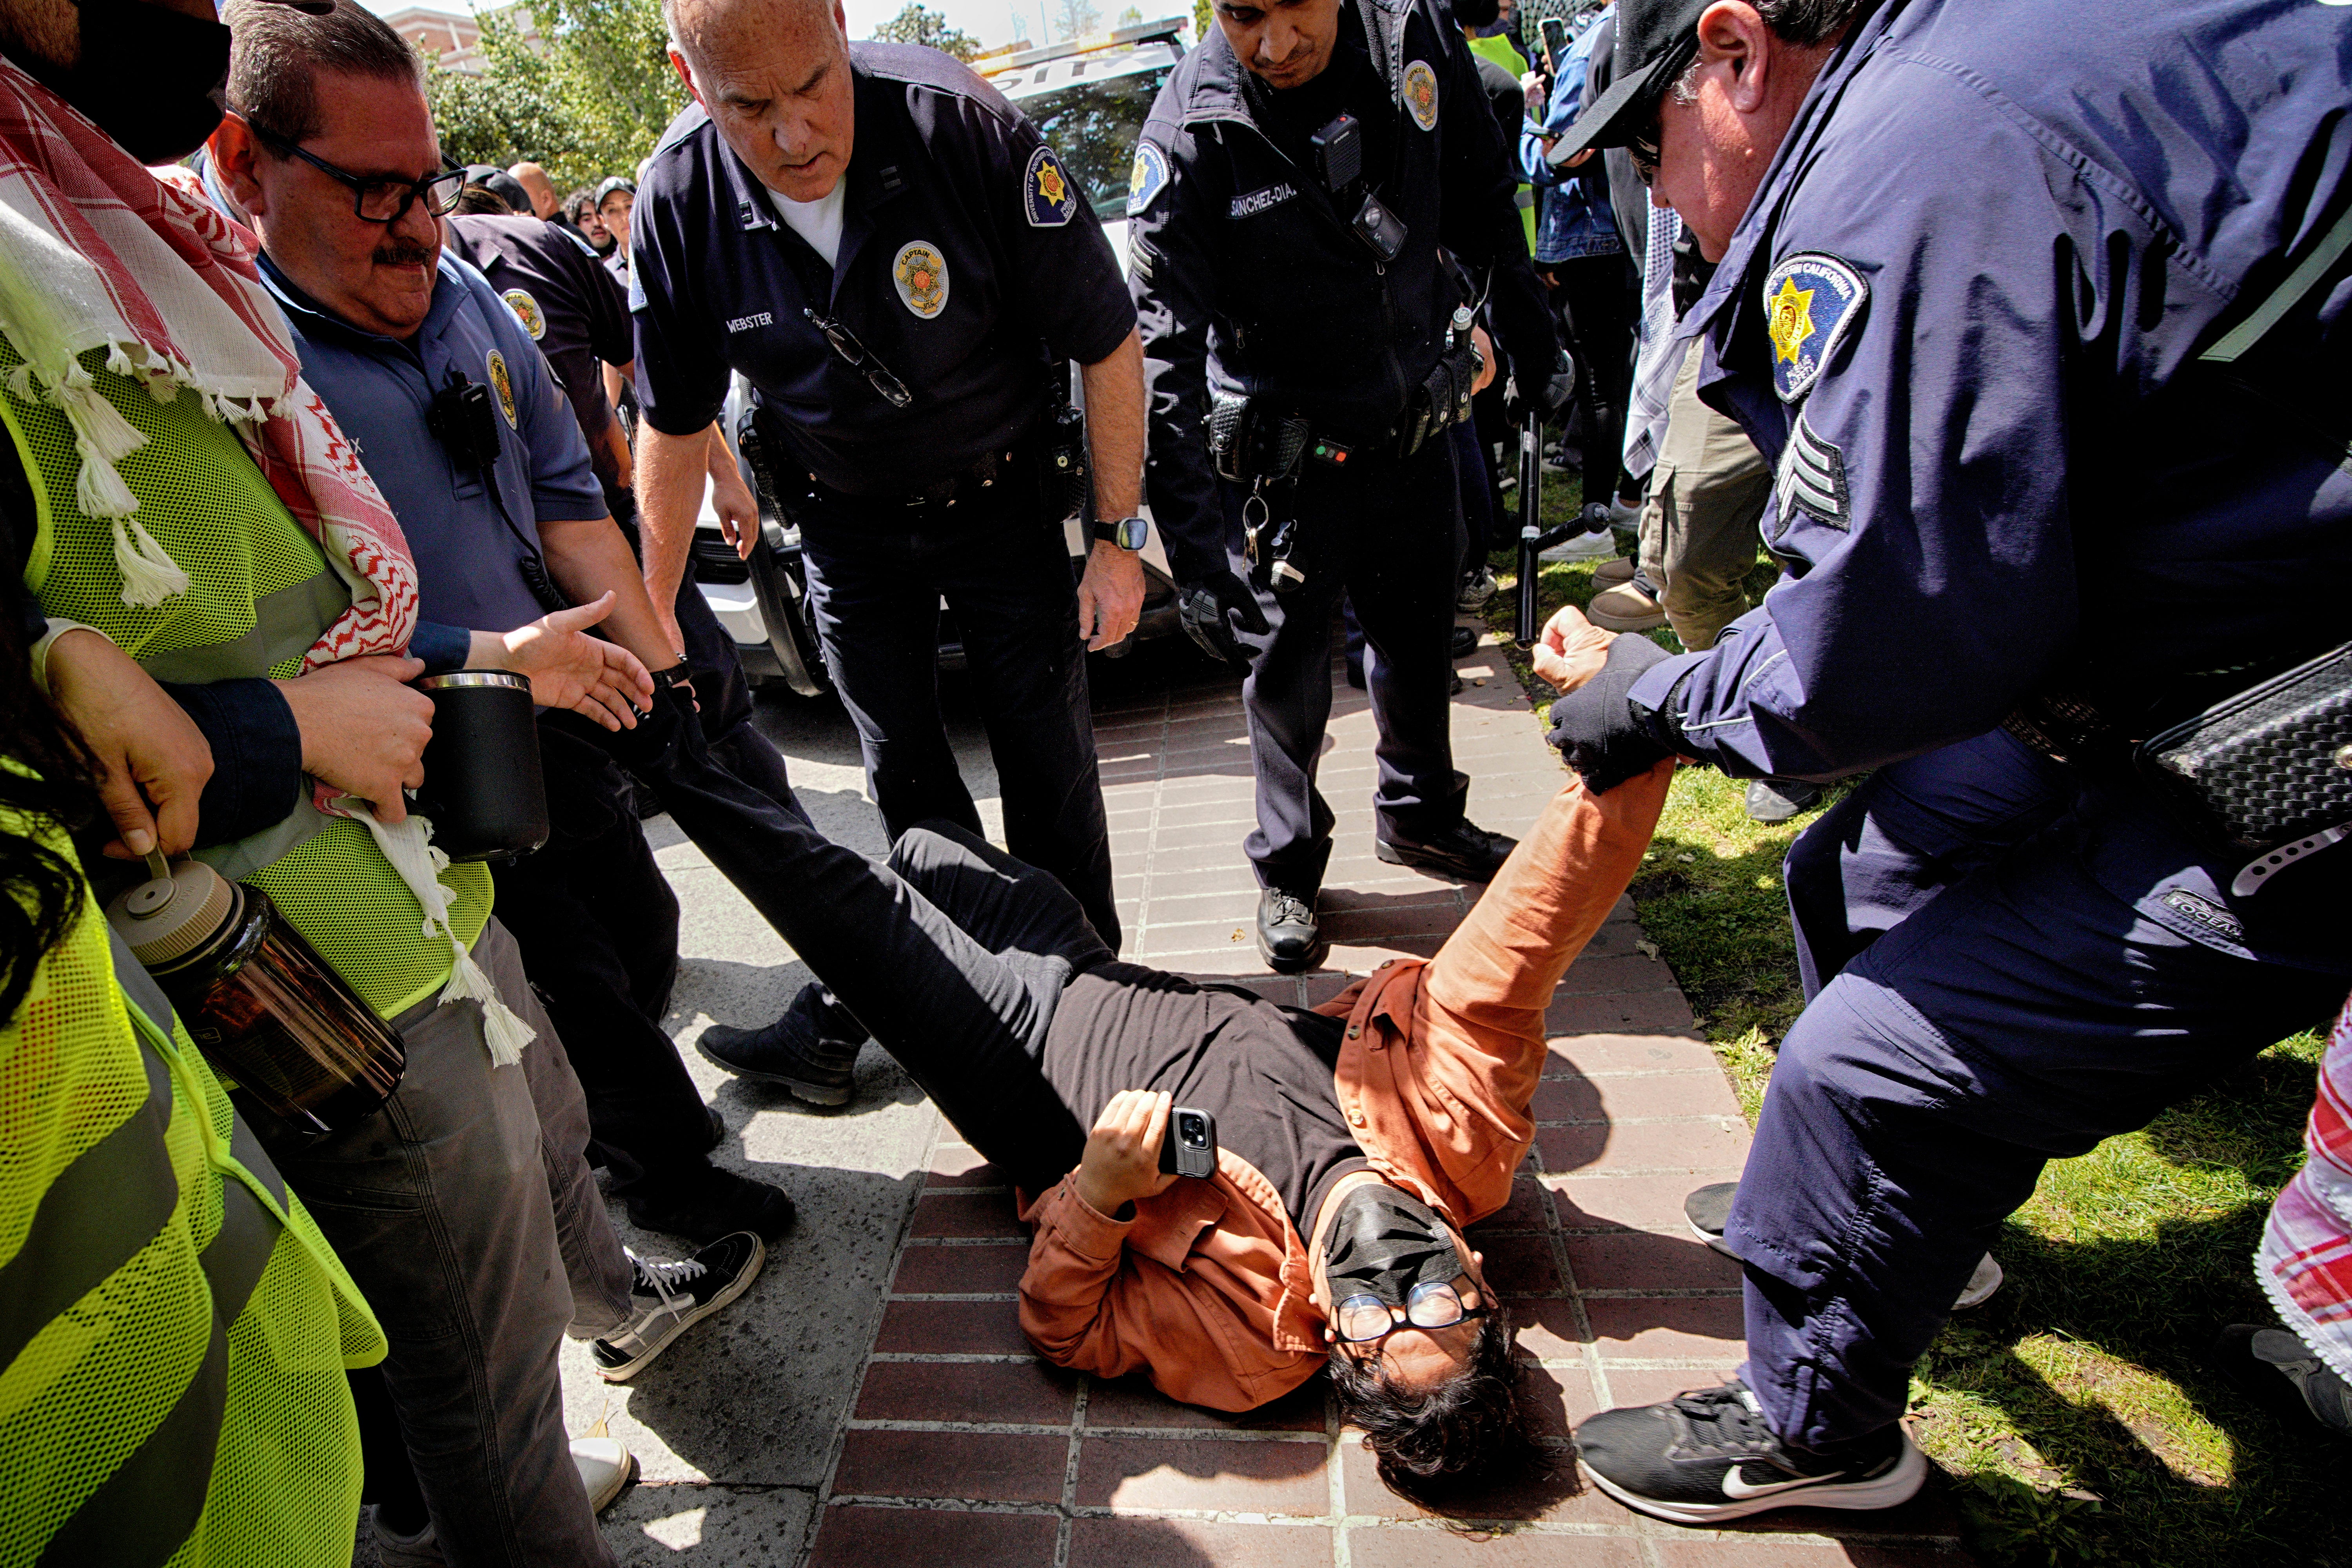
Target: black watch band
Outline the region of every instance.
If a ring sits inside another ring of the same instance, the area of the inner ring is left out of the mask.
[[[1097,521],[1093,525],[1093,538],[1112,542],[1120,548],[1131,552],[1140,551],[1149,538],[1149,521],[1139,516],[1116,520]]]

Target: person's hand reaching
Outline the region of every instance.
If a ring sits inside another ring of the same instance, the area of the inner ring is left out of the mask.
[[[293,713],[301,739],[303,770],[342,793],[373,802],[378,820],[392,826],[404,820],[407,813],[403,790],[423,784],[422,753],[431,736],[432,700],[406,684],[425,672],[424,661],[400,657],[376,656],[352,658],[320,667],[297,678],[274,681]]]
[[[1600,673],[1617,634],[1592,626],[1574,605],[1561,606],[1545,626],[1538,640],[1529,651],[1535,673],[1563,695],[1578,689]]]
[[[500,646],[499,667],[530,678],[533,700],[544,706],[576,710],[610,731],[635,727],[637,712],[651,705],[654,680],[635,656],[618,645],[590,635],[586,629],[605,618],[617,601],[610,589],[594,602],[552,614],[494,638]]]
[[[1115,1219],[1122,1217],[1119,1211],[1138,1198],[1158,1194],[1178,1179],[1159,1169],[1160,1143],[1167,1131],[1172,1096],[1163,1091],[1129,1089],[1114,1094],[1096,1121],[1074,1180],[1078,1195],[1097,1213]]]

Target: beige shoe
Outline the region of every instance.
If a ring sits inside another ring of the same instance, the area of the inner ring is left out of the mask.
[[[1585,611],[1587,619],[1594,626],[1615,632],[1642,632],[1665,625],[1666,617],[1659,603],[1629,582],[1605,591],[1595,597]]]
[[[608,1436],[572,1438],[569,1448],[593,1511],[599,1512],[611,1504],[625,1486],[634,1469],[634,1458],[619,1441]]]
[[[1633,558],[1621,557],[1604,563],[1595,568],[1592,580],[1597,587],[1604,589],[1617,586],[1631,582],[1639,568]]]

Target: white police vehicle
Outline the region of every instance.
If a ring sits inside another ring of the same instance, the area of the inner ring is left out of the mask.
[[[1160,85],[1183,52],[1190,17],[1170,17],[1092,38],[1041,48],[1000,51],[973,60],[971,66],[1027,114],[1090,198],[1123,270],[1126,264],[1127,201],[1136,142]],[[770,511],[762,496],[761,538],[748,562],[726,542],[707,503],[692,548],[700,590],[738,646],[747,675],[754,684],[779,680],[802,696],[821,696],[831,689],[810,616],[798,531]],[[1129,639],[1108,652],[1116,658],[1139,641],[1179,630],[1175,590],[1157,528],[1143,551],[1147,590],[1139,625]],[[942,615],[940,665],[952,669],[964,663],[960,637],[950,611]],[[1064,522],[1075,572],[1081,570],[1090,545],[1086,521],[1074,515]],[[747,384],[737,376],[724,418],[740,438],[749,416]],[[1074,370],[1073,400],[1082,402]],[[746,463],[746,481],[758,493]]]

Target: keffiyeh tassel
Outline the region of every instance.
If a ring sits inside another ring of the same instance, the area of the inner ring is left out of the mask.
[[[485,1040],[493,1068],[515,1066],[537,1032],[509,1008],[449,923],[446,911],[454,895],[436,878],[449,863],[446,854],[429,845],[430,822],[412,814],[397,826],[378,821],[372,803],[346,795],[336,803],[340,809],[365,825],[392,867],[423,910],[425,935],[444,937],[452,947],[452,975],[438,998],[440,1005],[468,998],[481,1005]]]

